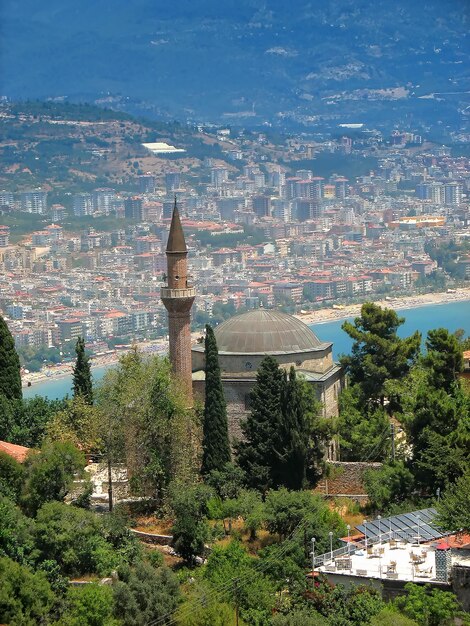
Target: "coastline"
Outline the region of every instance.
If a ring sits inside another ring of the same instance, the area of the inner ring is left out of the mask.
[[[451,293],[443,292],[376,300],[375,304],[396,310],[411,309],[432,305],[442,305],[455,302],[470,301],[470,287],[458,289]],[[329,307],[294,315],[306,324],[321,324],[345,319],[359,315],[362,304],[353,304],[338,308]],[[46,367],[39,372],[22,374],[22,387],[27,388],[47,381],[60,379],[71,375],[73,371],[73,363],[69,363]],[[118,363],[119,359],[128,350],[121,350],[110,354],[94,357],[90,360],[92,369],[114,365]],[[168,350],[167,341],[158,340],[141,342],[136,345],[145,352],[157,354],[165,354]],[[192,334],[194,339],[200,336],[200,332]],[[370,298],[364,301],[372,301]]]
[[[380,306],[386,308],[391,308],[397,311],[405,309],[413,309],[425,306],[433,305],[440,305],[464,301],[470,301],[470,287],[457,289],[452,293],[442,292],[375,300],[371,298],[363,301],[371,301]],[[362,304],[345,305],[343,308],[327,308],[294,315],[307,324],[320,324],[349,318],[359,316]]]

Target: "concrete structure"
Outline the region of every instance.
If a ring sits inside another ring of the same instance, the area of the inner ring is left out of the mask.
[[[257,309],[229,319],[215,329],[219,353],[219,362],[227,407],[230,437],[237,438],[241,437],[240,421],[247,417],[249,410],[249,399],[251,390],[256,380],[256,372],[262,360],[268,355],[273,356],[283,368],[288,369],[293,366],[302,377],[314,386],[319,400],[322,404],[324,417],[332,417],[338,414],[338,396],[344,385],[344,375],[342,369],[332,358],[332,343],[320,341],[308,326],[293,316],[278,311]],[[204,395],[205,365],[203,343],[193,347],[193,387],[195,392]],[[334,456],[334,450],[330,449],[329,456]]]
[[[188,282],[187,259],[187,249],[175,198],[173,213],[166,250],[167,262],[167,286],[161,288],[161,299],[168,312],[169,334],[169,355],[173,370],[180,379],[190,404],[192,403],[191,335],[190,326],[190,313],[196,294],[195,290]]]

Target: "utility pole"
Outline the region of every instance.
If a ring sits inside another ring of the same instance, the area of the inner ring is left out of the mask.
[[[395,462],[395,424],[391,422],[390,426],[391,432],[391,458],[392,462]]]
[[[312,550],[311,554],[312,558],[312,584],[313,592],[315,589],[315,580],[314,576],[315,568],[315,541],[316,541],[314,537],[312,537],[311,542],[312,546]]]
[[[109,452],[108,453],[107,465],[108,471],[108,491],[109,509],[110,513],[113,509],[113,496],[112,475],[112,467],[111,458]]]

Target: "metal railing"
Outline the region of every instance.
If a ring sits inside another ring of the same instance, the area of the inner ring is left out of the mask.
[[[391,540],[405,542],[411,545],[418,545],[417,539],[417,535],[408,532],[404,531],[386,531],[378,535],[367,538],[367,542],[363,539],[349,542],[350,544],[334,550],[315,557],[315,567],[323,565],[327,562],[332,562],[338,557],[355,554],[359,550],[364,550],[368,547],[377,545]],[[424,541],[429,541],[424,537],[420,537],[420,544]]]

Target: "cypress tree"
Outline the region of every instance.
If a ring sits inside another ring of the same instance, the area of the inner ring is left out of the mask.
[[[261,362],[257,374],[257,379],[250,395],[251,405],[251,412],[246,421],[242,425],[242,429],[245,439],[237,445],[238,463],[246,473],[249,486],[264,492],[273,487],[278,486],[274,469],[279,462],[278,444],[279,432],[282,418],[281,409],[281,396],[285,380],[284,375],[274,357],[268,356]]]
[[[231,461],[231,456],[228,432],[226,404],[222,386],[216,339],[213,329],[207,324],[205,343],[205,401],[203,421],[203,444],[202,473],[207,474],[213,470],[222,470],[227,463]]]
[[[8,400],[22,400],[22,390],[20,370],[20,361],[14,345],[14,340],[8,327],[4,319],[0,315],[0,393]]]
[[[320,405],[311,386],[305,381],[297,379],[295,369],[291,368],[289,374],[281,368],[273,357],[265,357],[258,370],[257,380],[251,394],[251,414],[242,426],[242,431],[246,439],[239,443],[237,447],[239,465],[246,473],[249,486],[265,493],[269,489],[285,486],[293,490],[298,490],[303,488],[307,480],[315,480],[324,455],[324,447],[330,436],[329,429],[320,414]]]
[[[76,397],[80,395],[89,405],[93,404],[93,396],[91,372],[89,358],[85,352],[85,343],[83,337],[78,337],[75,349],[76,353],[76,360],[73,372],[73,396]]]
[[[279,463],[274,469],[278,477],[277,482],[293,490],[298,490],[303,488],[306,479],[307,459],[311,441],[312,431],[312,411],[317,409],[314,399],[309,397],[303,381],[297,379],[295,369],[291,367],[289,376],[284,372],[281,406],[281,422],[278,434],[278,445],[276,451],[279,458]]]

